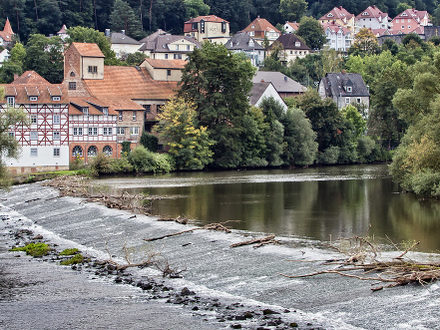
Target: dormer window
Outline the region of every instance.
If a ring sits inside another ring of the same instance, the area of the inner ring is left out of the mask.
[[[31,101],[37,101],[38,99],[38,97],[36,96],[30,96],[29,99]]]
[[[15,97],[7,97],[7,103],[9,107],[14,107],[15,105]]]
[[[198,28],[198,23],[192,23],[192,29],[197,30]]]
[[[408,15],[406,13],[402,13],[401,16],[403,17],[407,17]]]
[[[346,89],[347,92],[350,93],[352,92],[352,87],[351,86],[347,86]]]
[[[89,73],[93,73],[93,74],[97,73],[97,66],[88,66],[88,71]]]
[[[296,41],[298,42],[295,42],[295,47],[300,47],[301,46],[300,42]]]
[[[106,116],[108,116],[108,108],[103,108],[103,114]]]
[[[335,16],[331,13],[330,13],[326,16],[328,17],[332,17]]]
[[[60,96],[53,96],[52,99],[52,101],[60,101]]]
[[[363,11],[362,16],[367,16],[370,14],[368,12],[364,12]]]
[[[89,115],[89,108],[87,107],[83,107],[82,110],[83,114],[85,115]]]

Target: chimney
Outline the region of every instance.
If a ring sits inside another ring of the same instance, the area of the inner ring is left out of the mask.
[[[124,36],[125,34],[125,30],[121,30],[121,32]]]
[[[105,35],[106,37],[110,37],[110,29],[105,29]]]

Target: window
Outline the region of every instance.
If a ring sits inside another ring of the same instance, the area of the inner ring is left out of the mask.
[[[132,120],[135,121],[136,119],[136,111],[133,111],[132,114]]]
[[[111,156],[112,154],[112,149],[111,147],[107,145],[107,147],[106,145],[103,149],[103,153],[107,156]]]
[[[226,22],[222,22],[221,29],[222,33],[225,33],[226,31]]]
[[[83,128],[79,127],[74,127],[73,130],[73,135],[76,136],[82,136],[83,134]]]
[[[84,107],[83,109],[82,107],[82,111],[84,115],[89,115],[89,111],[88,107]]]
[[[171,76],[171,70],[169,69],[167,69],[167,76]]]
[[[295,42],[295,47],[300,47],[301,46],[300,42],[296,41],[298,42]]]
[[[103,108],[103,114],[106,116],[108,116],[108,108]]]
[[[60,124],[60,115],[56,114],[54,115],[53,116],[53,124]]]
[[[403,29],[405,29],[405,26],[403,25],[400,27]]]
[[[56,157],[60,157],[60,148],[54,148],[53,151],[53,156]]]
[[[38,155],[38,148],[31,148],[30,151],[30,156],[33,157],[37,157]]]
[[[37,115],[33,114],[31,116],[31,124],[37,124]]]
[[[191,50],[190,45],[186,45],[186,50],[189,51]]]
[[[72,156],[75,157],[82,157],[83,155],[83,149],[79,146],[75,146],[72,150]]]
[[[91,73],[97,73],[97,66],[88,66],[88,72]]]
[[[151,112],[151,105],[143,105],[143,106],[148,114],[149,113]]]
[[[192,23],[192,28],[193,30],[197,30],[198,28],[198,23]]]
[[[411,27],[412,26],[408,25],[408,29],[411,29]]]
[[[174,56],[174,59],[182,59],[182,54],[174,54],[173,58]]]
[[[345,98],[345,103],[348,104],[350,103],[350,98]]]
[[[52,99],[52,101],[60,101],[60,97],[58,96],[53,96]]]
[[[69,82],[68,87],[69,90],[76,90],[76,82]]]
[[[15,106],[15,97],[7,97],[7,102],[8,106],[13,107]]]
[[[119,111],[119,113],[118,117],[119,121],[122,121],[123,119],[123,112],[121,111]]]
[[[37,101],[38,99],[38,97],[36,96],[30,96],[29,99],[31,101]]]
[[[117,135],[125,135],[125,128],[123,127],[117,127]]]
[[[103,130],[103,135],[108,136],[108,135],[112,135],[112,128],[110,127],[104,127]]]
[[[157,113],[161,113],[162,111],[162,109],[163,105],[157,105],[156,107],[156,111]]]
[[[97,136],[98,134],[98,128],[96,127],[89,127],[88,130],[88,135],[91,136]]]
[[[352,87],[351,86],[347,86],[346,89],[347,92],[350,93],[352,92]]]
[[[36,131],[31,131],[30,134],[30,139],[31,141],[35,141],[38,140],[38,132]]]
[[[168,54],[163,55],[165,56],[165,59],[168,59]]]
[[[179,45],[176,45],[175,49],[178,50],[179,50]]]
[[[75,77],[75,73],[73,71],[70,73],[70,77]]]
[[[133,135],[139,135],[139,127],[131,127],[130,130],[130,134]]]
[[[53,140],[60,140],[60,132],[58,131],[54,131],[53,134]]]
[[[97,147],[95,146],[91,146],[88,148],[87,155],[89,157],[93,157],[97,156]]]
[[[358,104],[359,103],[360,105],[361,101],[361,98],[357,98],[356,100]]]
[[[9,133],[9,137],[14,138],[14,134],[15,136],[14,132],[9,132],[8,135]]]
[[[200,22],[200,31],[201,33],[205,33],[205,22],[206,21],[202,20]]]

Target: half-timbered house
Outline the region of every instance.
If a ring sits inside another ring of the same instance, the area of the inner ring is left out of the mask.
[[[67,92],[62,84],[52,84],[33,71],[27,71],[17,78],[10,84],[3,85],[5,97],[0,102],[0,107],[2,111],[8,107],[22,108],[28,115],[28,124],[21,123],[10,128],[10,135],[15,137],[19,144],[20,150],[18,159],[6,158],[5,163],[10,168],[12,173],[25,173],[46,170],[66,169],[69,165],[69,110]]]

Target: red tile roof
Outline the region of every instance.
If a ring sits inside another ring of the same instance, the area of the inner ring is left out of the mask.
[[[341,30],[342,30],[344,35],[345,35],[351,32],[350,30],[336,23],[330,22],[332,23],[326,23],[322,24],[322,26],[325,32],[328,28],[329,29],[335,33],[337,33]]]
[[[299,23],[295,22],[287,22],[285,23],[292,27],[295,31],[298,30],[299,26]]]
[[[263,18],[258,17],[248,25],[243,31],[248,32],[254,31],[255,32],[261,32],[272,31],[280,33],[280,31],[270,23],[270,22]]]
[[[339,7],[335,7],[329,12],[325,15],[320,18],[319,20],[328,20],[343,19],[350,20],[354,15],[350,13],[344,8],[341,6]]]
[[[177,82],[172,82],[156,81],[151,78],[146,68],[142,68],[119,66],[104,66],[104,79],[100,80],[84,80],[90,94],[100,99],[104,99],[125,98],[133,100],[167,100],[173,97],[177,88]]]
[[[90,57],[105,57],[101,50],[100,49],[97,44],[93,43],[81,43],[73,42],[70,47],[73,47],[78,51],[81,56]]]
[[[388,16],[388,14],[387,13],[383,13],[377,6],[373,5],[374,6],[370,6],[359,14],[359,15],[356,16],[356,19],[369,18],[380,18],[382,19]]]
[[[225,22],[229,23],[229,22],[215,15],[209,15],[205,16],[199,16],[195,18],[193,18],[185,22],[185,24],[190,23],[194,23],[199,22],[202,20],[204,20],[206,22],[216,22],[220,23]]]
[[[0,31],[0,37],[7,42],[8,42],[12,41],[12,37],[14,34],[9,20],[7,17],[3,31]]]
[[[148,58],[144,61],[148,63],[154,68],[161,69],[183,69],[184,67],[187,63],[187,61],[178,59],[174,60],[170,60],[154,59]]]
[[[14,79],[13,83],[11,84],[18,85],[23,85],[32,84],[39,85],[41,84],[46,85],[50,85],[50,83],[49,82],[34,71],[26,71],[20,76]]]

